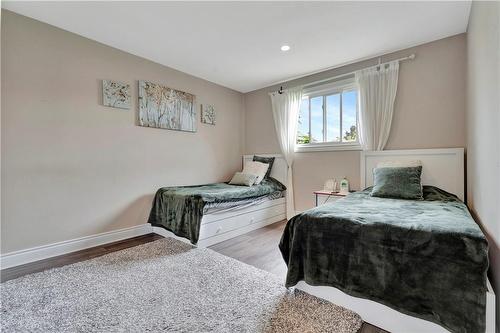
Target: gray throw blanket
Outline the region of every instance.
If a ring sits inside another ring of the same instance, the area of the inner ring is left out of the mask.
[[[250,187],[246,186],[230,185],[226,183],[219,183],[193,186],[171,187],[160,188],[156,193],[153,203],[148,222],[153,226],[157,226],[162,227],[174,233],[175,235],[189,239],[193,245],[198,242],[201,221],[205,204],[210,203],[236,201],[251,198],[258,198],[268,195],[277,191],[285,191],[285,186],[273,178],[269,177],[259,184]]]
[[[470,215],[466,206],[455,196],[432,186],[424,186],[424,200],[408,200],[377,198],[369,196],[370,189],[352,194],[343,199],[307,211],[294,217],[287,223],[279,247],[288,267],[286,287],[295,286],[301,279],[310,285],[333,286],[351,295],[377,301],[404,313],[440,324],[453,332],[474,333],[485,332],[486,274],[488,267],[488,245],[484,235]]]

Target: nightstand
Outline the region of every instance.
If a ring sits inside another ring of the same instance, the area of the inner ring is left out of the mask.
[[[338,192],[333,192],[322,190],[318,190],[320,191],[315,191],[313,192],[315,196],[315,205],[318,206],[326,203],[330,203],[335,201],[346,196],[346,194],[341,194]]]

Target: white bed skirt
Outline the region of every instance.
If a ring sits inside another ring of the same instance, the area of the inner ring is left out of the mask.
[[[387,306],[374,301],[348,295],[337,288],[324,286],[311,286],[301,280],[295,287],[308,293],[349,309],[359,314],[364,321],[390,332],[397,333],[401,332],[410,333],[444,333],[449,331],[441,326],[432,322],[404,314]],[[496,333],[495,328],[495,295],[488,280],[487,304],[486,309],[486,333]]]
[[[197,247],[207,247],[238,236],[248,232],[265,226],[286,219],[285,197],[273,200],[270,200],[248,207],[223,212],[204,215],[201,222],[199,239]],[[153,227],[153,232],[166,237],[173,237],[185,242],[190,242],[186,239],[175,236],[172,232],[160,227]]]

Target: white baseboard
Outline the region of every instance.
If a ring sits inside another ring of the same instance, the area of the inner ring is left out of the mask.
[[[147,234],[152,232],[152,228],[150,224],[144,224],[136,226],[98,234],[50,244],[40,246],[22,250],[7,253],[0,255],[0,267],[3,269],[20,265],[60,255],[85,249],[129,238]]]

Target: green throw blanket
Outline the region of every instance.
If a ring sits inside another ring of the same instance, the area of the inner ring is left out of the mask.
[[[479,333],[485,331],[486,274],[488,267],[488,245],[484,235],[470,215],[466,206],[456,197],[435,187],[424,186],[424,200],[402,200],[370,197],[370,189],[351,194],[345,198],[307,211],[292,218],[286,226],[279,246],[288,268],[286,287],[295,286],[301,279],[310,285],[333,286],[351,295],[377,301],[404,313],[440,324],[453,332]]]
[[[155,195],[148,222],[153,226],[163,227],[178,236],[187,238],[194,244],[198,243],[201,220],[203,216],[203,209],[206,203],[236,201],[251,198],[258,198],[269,195],[277,191],[285,191],[285,186],[273,178],[269,177],[261,182],[259,185],[249,186],[244,186],[230,185],[226,183],[219,183],[193,186],[171,187],[160,188]]]

